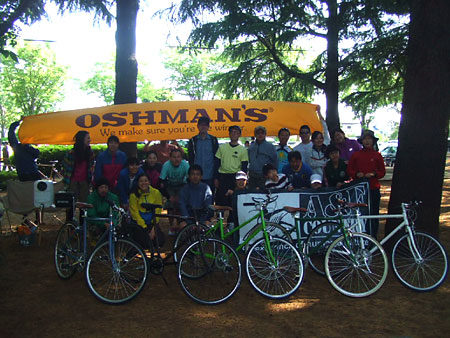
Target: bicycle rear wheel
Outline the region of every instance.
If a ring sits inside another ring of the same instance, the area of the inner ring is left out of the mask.
[[[362,233],[353,233],[346,237],[341,236],[331,244],[325,256],[325,270],[328,280],[334,288],[343,294],[350,297],[366,297],[376,292],[383,284],[386,279],[388,268],[387,256],[381,245],[369,235]]]
[[[119,239],[113,243],[114,247],[114,257],[116,268],[113,264],[110,252],[110,245],[109,241],[104,242],[95,248],[88,260],[86,270],[86,280],[89,288],[96,298],[109,304],[120,304],[130,300],[137,296],[142,290],[147,280],[148,274],[148,264],[144,251],[135,243],[125,239]]]
[[[448,263],[447,254],[444,248],[440,242],[429,234],[421,232],[415,232],[413,235],[415,245],[421,258],[417,257],[413,248],[410,237],[407,233],[399,239],[394,246],[392,253],[392,261],[393,269],[398,279],[407,287],[417,291],[430,291],[440,286],[446,278],[448,271]]]
[[[56,271],[59,277],[63,279],[68,279],[73,276],[76,271],[81,252],[81,242],[80,235],[76,229],[76,225],[72,223],[66,223],[61,226],[56,238],[54,253],[54,259]]]
[[[227,242],[213,238],[203,238],[190,244],[182,254],[178,266],[178,279],[183,290],[190,298],[199,303],[209,305],[213,305],[221,303],[230,298],[237,290],[240,285],[242,276],[241,265],[238,256],[233,248]]]
[[[175,240],[174,245],[174,249],[173,258],[175,263],[179,262],[179,258],[189,245],[198,239],[198,231],[197,226],[194,222],[193,224],[189,224],[184,227],[178,234]],[[209,227],[199,222],[198,227],[200,227],[200,233],[205,233],[209,228]],[[207,237],[211,237],[214,235],[212,234]]]
[[[280,238],[271,238],[269,244],[274,260],[269,256],[265,241],[263,238],[253,244],[248,253],[246,260],[246,270],[249,281],[255,290],[264,296],[273,299],[281,299],[289,296],[297,290],[301,284],[303,279],[304,271],[302,258],[294,246],[289,242]]]
[[[340,236],[340,232],[336,232],[334,236],[327,238],[335,229],[339,227],[339,224],[335,222],[327,222],[320,224],[312,230],[308,237],[304,246],[304,252],[308,262],[312,268],[315,272],[321,275],[325,275],[325,269],[324,265],[325,255],[328,249],[328,248],[335,239]]]

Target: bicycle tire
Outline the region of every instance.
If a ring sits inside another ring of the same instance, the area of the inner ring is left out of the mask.
[[[114,244],[115,260],[117,264],[117,271],[114,271],[110,254],[109,241],[106,241],[97,246],[89,257],[86,268],[86,280],[89,288],[96,298],[108,304],[121,304],[131,300],[137,296],[145,286],[148,276],[149,269],[147,259],[143,250],[138,244],[126,239],[118,239]]]
[[[197,226],[194,222],[193,224],[189,224],[184,227],[178,234],[174,242],[173,251],[174,249],[173,258],[174,262],[177,263],[181,255],[186,249],[189,245],[198,239],[197,235],[198,233]],[[205,231],[209,230],[209,227],[201,223],[199,223],[201,233],[204,233],[203,229]],[[213,236],[212,233],[208,238]],[[179,247],[177,246],[182,245]]]
[[[321,275],[325,276],[325,267],[324,265],[325,255],[331,243],[336,239],[336,235],[329,238],[318,247],[318,246],[325,238],[327,234],[326,228],[330,227],[334,228],[339,227],[339,223],[333,222],[324,222],[315,227],[308,236],[303,249],[306,258],[308,263],[315,272]],[[338,237],[342,236],[340,232],[337,232]],[[334,229],[330,231],[327,233],[334,231]]]
[[[372,237],[364,233],[351,233],[348,237],[342,236],[335,240],[330,246],[325,256],[325,269],[327,278],[333,287],[341,293],[350,297],[365,297],[371,295],[381,288],[386,279],[388,268],[388,263],[386,254],[380,243],[379,243]]]
[[[54,253],[54,259],[56,271],[58,275],[61,279],[69,279],[74,275],[77,269],[77,262],[81,253],[81,241],[80,236],[76,229],[77,225],[69,222],[62,225],[56,237]]]
[[[442,284],[446,277],[448,272],[448,257],[444,248],[440,242],[432,236],[423,232],[415,232],[413,235],[416,246],[421,256],[422,260],[416,259],[410,248],[410,238],[408,234],[403,235],[395,244],[392,253],[392,264],[394,272],[399,281],[407,287],[416,291],[422,291],[422,292],[434,290]]]
[[[242,277],[242,273],[241,264],[238,256],[234,249],[226,242],[215,238],[203,238],[190,244],[182,254],[178,266],[178,279],[183,290],[191,299],[198,303],[208,305],[215,305],[226,301],[236,292],[240,285]]]
[[[277,267],[273,264],[265,249],[265,239],[261,239],[252,245],[248,253],[246,260],[246,268],[247,276],[253,288],[262,295],[271,299],[280,299],[288,297],[296,291],[303,281],[304,271],[303,261],[301,256],[293,244],[282,238],[270,238],[270,247],[274,257]]]
[[[286,228],[279,224],[271,222],[265,222],[266,230],[271,237],[275,238],[275,237],[284,239],[291,243],[294,243],[290,234],[286,229]],[[252,244],[256,243],[259,240],[263,238],[263,231],[259,229],[262,226],[260,222],[252,228],[247,232],[243,239],[243,243],[253,234],[259,232],[252,240],[243,247],[244,252],[249,252],[248,251]]]

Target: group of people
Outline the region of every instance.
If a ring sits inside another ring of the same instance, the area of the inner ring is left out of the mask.
[[[279,145],[274,145],[266,140],[266,128],[258,125],[254,130],[254,140],[247,146],[240,145],[241,127],[234,125],[229,127],[229,141],[220,145],[217,138],[209,133],[210,119],[204,116],[197,119],[198,134],[189,140],[187,153],[175,142],[170,143],[166,141],[144,147],[145,161],[142,165],[137,157],[128,157],[119,148],[118,136],[110,136],[107,141],[107,149],[95,158],[90,145],[90,134],[86,131],[76,132],[73,148],[67,152],[64,161],[64,175],[69,191],[73,192],[78,201],[87,201],[95,206],[89,212],[90,217],[105,217],[109,210],[108,198],[128,210],[135,223],[139,225],[151,240],[160,235],[157,228],[148,231],[154,216],[142,207],[142,203],[163,204],[163,195],[165,202],[164,206],[169,212],[192,217],[193,211],[214,203],[224,206],[231,206],[233,194],[239,190],[292,189],[315,188],[325,186],[338,188],[351,179],[368,178],[370,182],[372,212],[377,213],[380,201],[380,185],[378,180],[385,175],[384,161],[376,149],[377,139],[372,131],[365,130],[357,141],[348,139],[341,129],[333,130],[330,135],[319,108],[318,113],[324,132],[312,131],[308,125],[302,125],[298,131],[302,142],[292,149],[287,145],[291,131],[285,127],[278,131]],[[10,141],[18,160],[17,151],[25,153],[29,157],[37,157],[39,153],[26,148],[19,149],[20,143]],[[174,235],[185,225],[171,220],[169,235]],[[27,178],[19,175],[19,179],[40,179],[26,172]],[[206,213],[199,219],[204,222],[211,216]],[[13,134],[17,125],[12,124],[11,129]],[[91,182],[94,187],[93,192],[89,194]]]

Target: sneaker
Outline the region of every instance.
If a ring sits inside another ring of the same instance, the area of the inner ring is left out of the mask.
[[[169,228],[168,235],[169,236],[177,236],[179,231],[179,229],[177,228]]]

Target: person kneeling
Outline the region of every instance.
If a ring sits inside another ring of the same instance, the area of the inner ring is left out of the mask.
[[[159,220],[157,217],[154,224],[153,222],[154,215],[152,211],[149,211],[142,206],[143,203],[162,205],[162,198],[161,193],[150,185],[150,180],[147,175],[143,174],[138,178],[137,185],[130,195],[129,202],[129,209],[132,219],[136,222],[138,226],[132,234],[133,239],[145,249],[149,249],[151,245],[148,240],[152,240],[153,245],[158,244],[161,248],[164,244],[165,240],[164,235],[160,229],[158,224]],[[162,212],[160,207],[155,210],[157,214]],[[154,228],[151,226],[155,224]]]
[[[87,203],[92,204],[93,208],[88,209],[87,214],[88,218],[108,218],[110,215],[110,202],[112,202],[118,206],[119,204],[119,200],[118,196],[113,193],[109,191],[109,181],[104,177],[99,177],[95,182],[95,189],[87,198]],[[108,222],[100,221],[91,221],[89,225],[89,231],[92,238],[91,244],[94,246],[96,241],[107,228],[110,224]],[[113,212],[115,221],[117,213]]]
[[[200,165],[193,164],[189,169],[188,173],[189,179],[189,183],[180,190],[179,197],[179,204],[181,215],[192,217],[194,216],[193,211],[195,209],[201,209],[205,210],[209,205],[213,204],[213,196],[210,188],[207,184],[202,182],[203,171]],[[212,217],[211,212],[206,212],[201,215],[198,215],[200,223],[207,221]],[[182,228],[187,224],[184,221],[180,223],[180,228]]]

